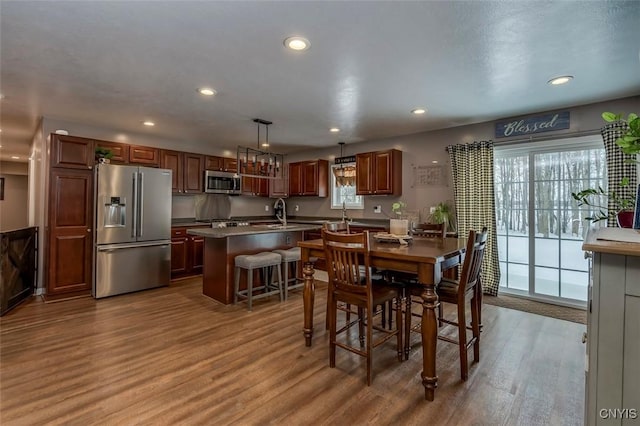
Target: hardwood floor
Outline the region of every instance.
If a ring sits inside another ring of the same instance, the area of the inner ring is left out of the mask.
[[[287,302],[279,303],[275,297],[256,301],[253,312],[247,312],[244,305],[225,306],[201,295],[200,279],[186,281],[164,288],[97,300],[87,298],[47,304],[36,298],[0,319],[0,424],[5,425],[82,424],[285,424],[289,425],[348,424],[458,425],[477,424],[495,425],[582,424],[584,400],[584,347],[579,340],[586,326],[494,306],[484,305],[480,363],[471,365],[469,381],[459,381],[458,346],[439,341],[437,357],[439,384],[434,402],[426,402],[420,379],[421,349],[413,349],[409,361],[398,363],[392,340],[374,351],[372,387],[366,387],[365,360],[339,349],[335,369],[329,369],[327,336],[323,327],[326,302],[325,291],[316,291],[314,346],[305,348],[302,332],[302,292],[292,291]]]

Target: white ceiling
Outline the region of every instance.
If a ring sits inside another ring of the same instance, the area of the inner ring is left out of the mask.
[[[256,2],[114,1],[68,2],[2,1],[0,8],[0,92],[6,97],[0,101],[1,156],[16,155],[26,156],[39,116],[193,143],[232,149],[237,145],[257,144],[254,117],[270,120],[270,140],[275,150],[289,152],[308,148],[397,136],[596,102],[640,94],[640,1],[518,1],[384,2],[336,1]],[[283,45],[284,38],[298,34],[311,40],[311,48],[303,53],[287,50]],[[568,85],[553,87],[546,83],[552,77],[568,74],[576,77]],[[195,92],[200,86],[212,86],[219,94],[207,99]],[[409,111],[418,106],[426,107],[429,113],[417,117]],[[157,122],[152,129],[140,125],[145,118]],[[328,131],[334,125],[342,130],[337,135]]]

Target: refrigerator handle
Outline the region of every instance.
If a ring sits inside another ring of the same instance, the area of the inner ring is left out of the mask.
[[[138,205],[139,213],[139,229],[138,236],[141,237],[143,236],[143,211],[144,201],[143,203],[144,197],[144,172],[139,172],[140,177],[139,180],[139,201]]]
[[[138,199],[137,201],[138,195],[137,173],[133,173],[133,194],[132,207],[133,205],[132,214],[132,237],[136,238],[137,222],[137,217]]]

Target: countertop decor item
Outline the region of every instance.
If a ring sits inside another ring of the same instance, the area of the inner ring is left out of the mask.
[[[436,205],[434,211],[430,215],[430,222],[437,224],[444,223],[446,224],[446,230],[450,232],[456,232],[456,218],[454,208],[447,202],[441,202]]]
[[[110,160],[113,156],[113,152],[108,148],[102,147],[97,147],[95,150],[95,155],[96,161],[97,159],[99,163],[110,163]]]

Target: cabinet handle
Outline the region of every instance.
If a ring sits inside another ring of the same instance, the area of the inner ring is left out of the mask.
[[[89,232],[90,234],[91,230],[90,227],[89,229],[88,227],[87,232]]]
[[[584,345],[587,341],[587,332],[583,332],[582,338],[582,342]]]

